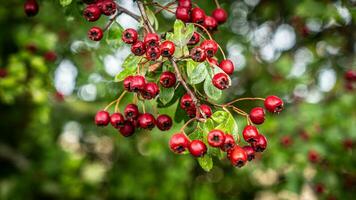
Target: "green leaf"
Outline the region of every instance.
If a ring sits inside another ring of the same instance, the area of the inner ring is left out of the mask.
[[[193,70],[197,67],[199,63],[192,60],[192,59],[188,59],[190,60],[187,60],[186,67],[186,72],[188,77],[191,77],[193,73]]]
[[[59,0],[60,5],[64,7],[70,5],[72,2],[72,0]]]
[[[160,91],[159,98],[163,105],[165,105],[171,101],[173,99],[175,90],[174,87],[166,88],[165,88],[160,85]]]
[[[222,93],[222,91],[215,87],[212,83],[212,78],[211,80],[210,76],[206,76],[206,78],[204,84],[204,91],[207,96],[213,100],[217,100],[221,97]]]
[[[123,43],[121,39],[122,34],[124,30],[122,26],[121,25],[117,23],[114,23],[109,27],[108,32],[106,38],[106,40],[107,44],[114,48],[117,48],[124,44]]]
[[[219,123],[223,123],[226,119],[227,121],[228,116],[228,112],[224,111],[216,111],[211,117],[211,119],[215,121],[215,122],[221,124]]]
[[[132,54],[130,54],[125,60],[122,65],[122,68],[133,68],[137,69],[138,64],[142,58],[143,57],[136,56]]]
[[[214,123],[212,119],[208,119],[204,122],[206,123],[200,123],[200,126],[204,131],[205,132],[207,133],[213,129],[214,129]]]
[[[186,45],[188,43],[192,36],[195,30],[195,28],[193,24],[190,24],[186,26],[185,25],[181,20],[176,20],[174,24],[174,36],[171,38],[176,45],[178,47],[182,47]]]
[[[191,73],[189,77],[191,85],[192,84],[198,84],[204,81],[205,79],[208,75],[207,67],[204,61],[203,63],[201,63],[197,66],[195,68],[192,73]]]
[[[148,8],[149,7],[146,7],[146,11],[148,18],[148,19],[152,25],[153,25],[156,30],[159,28],[159,24],[157,19],[153,11]]]
[[[123,81],[127,76],[135,74],[136,70],[136,68],[125,68],[124,70],[119,73],[115,76],[115,80],[113,81],[118,82]]]
[[[208,172],[212,169],[213,165],[212,157],[207,154],[205,155],[204,156],[197,159],[198,161],[198,162],[202,168],[203,169]]]
[[[223,131],[227,134],[232,134],[235,140],[237,140],[239,136],[238,135],[238,127],[236,122],[233,116],[230,112],[222,111],[217,111],[212,115],[212,119],[218,123],[219,125],[215,128]]]

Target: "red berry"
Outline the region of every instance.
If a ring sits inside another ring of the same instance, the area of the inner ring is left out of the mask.
[[[137,119],[139,115],[139,111],[137,105],[133,104],[129,104],[125,107],[124,112],[124,114],[127,120],[128,119]]]
[[[196,117],[196,113],[197,111],[195,107],[190,108],[186,109],[186,111],[187,115],[191,118],[195,118]]]
[[[224,9],[220,8],[216,8],[212,13],[212,17],[220,24],[226,22],[228,16],[226,11]]]
[[[203,23],[204,20],[206,15],[205,14],[204,10],[200,8],[193,8],[191,11],[191,18],[192,22],[197,23]]]
[[[138,117],[138,121],[139,127],[144,129],[148,129],[150,130],[154,128],[156,121],[155,123],[155,119],[153,115],[149,113],[146,113],[142,114]]]
[[[219,64],[217,60],[218,59],[216,59],[212,57],[210,58],[208,58],[209,63],[216,66],[219,66]],[[225,71],[225,73],[226,73],[226,72]]]
[[[91,40],[96,41],[100,41],[103,37],[103,32],[101,28],[97,27],[92,27],[88,32],[88,38]]]
[[[264,109],[260,107],[255,107],[257,108],[253,108],[250,112],[249,117],[254,124],[262,124],[264,122],[265,118],[265,114]]]
[[[126,91],[127,90],[129,92],[133,92],[132,88],[131,87],[132,81],[133,83],[134,76],[130,76],[132,75],[128,76],[123,80],[123,85]]]
[[[155,98],[159,93],[159,88],[156,83],[150,82],[148,83],[144,86],[144,88],[141,92],[142,97],[145,99],[149,100]]]
[[[208,144],[213,147],[219,147],[224,144],[225,138],[225,134],[221,130],[213,129],[215,130],[211,130],[208,134]]]
[[[175,74],[169,71],[166,71],[162,73],[160,77],[160,83],[163,87],[168,88],[173,87],[176,83],[176,78]]]
[[[349,69],[351,70],[349,70],[346,72],[345,72],[344,76],[346,80],[351,81],[356,81],[356,71]]]
[[[192,5],[191,0],[178,0],[178,6],[181,7],[185,7],[189,9],[191,9]]]
[[[138,37],[138,34],[136,30],[131,28],[129,28],[125,30],[122,34],[122,41],[128,44],[133,44],[137,41]]]
[[[131,51],[134,55],[139,56],[143,56],[141,55],[145,54],[146,50],[144,43],[142,41],[138,41],[134,43],[131,47]]]
[[[269,96],[265,99],[264,104],[265,107],[269,112],[274,113],[278,113],[282,111],[284,106],[283,102],[279,97],[275,96]]]
[[[140,75],[135,75],[137,76],[133,76],[132,81],[130,86],[130,90],[134,92],[138,92],[144,89],[146,82],[145,77],[144,77]]]
[[[212,115],[212,111],[210,107],[211,106],[205,105],[207,104],[204,104],[200,105],[200,110],[204,113],[207,118],[208,118]],[[201,116],[200,115],[202,114],[199,113],[200,118]]]
[[[228,76],[224,73],[218,73],[214,75],[212,81],[213,85],[217,88],[221,90],[227,89],[230,85],[230,82]]]
[[[95,124],[98,126],[105,126],[109,124],[110,120],[110,116],[108,112],[103,110],[98,112],[97,112],[95,116]]]
[[[230,134],[226,134],[225,137],[224,143],[220,146],[221,150],[225,151],[226,152],[227,152],[233,149],[234,147],[235,149],[236,144],[234,139],[232,135]]]
[[[184,110],[186,110],[190,108],[193,108],[194,106],[194,105],[193,101],[191,97],[187,92],[186,95],[185,93],[181,99],[180,103],[180,107]]]
[[[189,145],[189,141],[187,137],[182,133],[175,133],[170,139],[169,143],[170,149],[174,152],[179,154],[183,152],[187,149]]]
[[[158,59],[160,57],[161,53],[159,48],[157,47],[151,47],[147,49],[146,54],[146,58],[149,60],[154,61]]]
[[[210,58],[211,57],[212,57],[216,54],[218,50],[218,46],[216,42],[213,40],[206,40],[202,42],[200,46],[206,53],[206,56]]]
[[[183,21],[184,22],[189,22],[190,20],[190,9],[189,9],[185,7],[177,7],[176,12],[176,18]]]
[[[284,147],[288,147],[293,143],[292,138],[288,135],[284,136],[283,136],[280,141],[281,143]]]
[[[190,55],[192,59],[193,60],[197,62],[202,62],[206,59],[206,55],[207,56],[205,52],[202,48],[198,47],[195,47],[191,49],[190,54]]]
[[[203,25],[207,30],[212,31],[216,29],[218,25],[218,23],[215,18],[214,18],[210,16],[206,16],[203,22]]]
[[[47,51],[44,55],[44,59],[49,62],[53,62],[56,61],[57,57],[57,54],[53,51]]]
[[[100,18],[101,14],[101,10],[100,9],[97,5],[93,4],[91,4],[87,6],[84,11],[83,14],[86,19],[86,20],[91,22],[96,21]]]
[[[320,155],[317,151],[313,150],[310,150],[308,153],[308,160],[312,163],[318,163],[320,160]]]
[[[169,41],[164,41],[160,46],[160,52],[163,57],[170,57],[174,54],[175,50],[175,46],[173,42]]]
[[[190,142],[189,147],[189,152],[195,157],[201,157],[207,152],[207,148],[205,144],[205,143],[201,142],[203,141],[198,140],[194,140]]]
[[[200,39],[200,35],[196,32],[194,32],[191,38],[188,43],[188,45],[194,45],[198,43],[199,43]]]
[[[259,133],[256,127],[251,125],[246,125],[242,133],[243,137],[246,142],[251,143],[256,142],[259,135]]]
[[[8,73],[6,68],[0,68],[0,78],[3,78],[7,77]]]
[[[172,122],[173,124],[171,117],[167,116],[169,115],[159,115],[156,120],[156,124],[158,128],[162,131],[166,131],[170,129],[172,126]]]
[[[231,149],[230,156],[229,154],[230,160],[232,165],[240,168],[240,167],[244,166],[247,161],[247,155],[245,151],[241,147],[237,146],[232,150]]]
[[[28,17],[32,17],[36,15],[37,15],[38,11],[39,11],[39,7],[37,1],[35,0],[27,0],[24,5],[24,11]]]
[[[101,2],[101,4],[100,8],[103,14],[109,16],[115,14],[116,10],[116,3],[112,0],[105,0]]]
[[[256,137],[256,141],[251,144],[255,152],[263,152],[267,147],[267,140],[265,136],[261,134],[260,134]]]
[[[325,189],[325,186],[321,183],[319,183],[315,185],[314,189],[316,193],[320,194],[324,193]]]
[[[144,43],[146,47],[146,48],[151,47],[157,47],[159,46],[159,42],[160,38],[157,34],[153,33],[148,33],[144,38]]]
[[[227,59],[226,60],[222,60],[219,65],[219,66],[226,74],[231,75],[233,74],[234,70],[234,65],[231,60]]]
[[[247,155],[247,160],[250,161],[254,159],[255,157],[255,153],[254,149],[250,146],[244,146],[243,149],[246,153]]]
[[[135,126],[131,123],[133,122],[128,121],[125,121],[124,125],[119,128],[119,131],[124,137],[128,137],[134,134],[135,130]]]
[[[124,125],[125,121],[125,120],[124,116],[120,113],[115,113],[111,115],[110,118],[110,122],[113,127],[118,128]]]

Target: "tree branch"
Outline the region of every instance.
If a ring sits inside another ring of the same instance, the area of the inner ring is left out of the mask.
[[[140,0],[137,0],[138,7],[139,9],[145,24],[146,24],[146,25],[151,33],[155,33],[155,31],[151,24],[150,23],[146,12],[143,4]]]

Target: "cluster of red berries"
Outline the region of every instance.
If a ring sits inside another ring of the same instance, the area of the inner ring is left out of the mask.
[[[172,120],[169,116],[164,114],[159,116],[155,119],[153,115],[149,113],[140,113],[138,108],[136,104],[129,104],[124,108],[124,113],[116,112],[110,115],[107,111],[103,110],[98,112],[95,117],[95,122],[97,126],[106,126],[110,123],[114,128],[118,129],[123,136],[128,137],[134,134],[136,129],[139,128],[143,129],[152,130],[156,126],[162,131],[166,131],[170,129],[172,125]]]
[[[226,11],[225,10],[221,8],[217,8],[213,11],[211,16],[206,15],[206,14],[204,10],[198,7],[192,8],[192,4],[191,0],[178,0],[178,6],[176,10],[176,18],[181,20],[184,22],[191,22],[200,24],[210,31],[216,30],[219,24],[226,22],[228,16]]]
[[[180,106],[187,114],[190,118],[195,118],[197,113],[197,110],[191,96],[187,93],[183,95],[180,101]],[[208,118],[212,115],[212,111],[210,107],[211,106],[205,105],[207,104],[203,104],[199,106],[201,112],[204,113],[205,117]],[[198,117],[201,118],[202,118],[201,114],[202,113],[198,112]]]
[[[157,84],[153,82],[147,82],[144,76],[138,75],[134,75],[136,76],[129,76],[124,79],[123,84],[126,91],[130,92],[134,92],[140,94],[144,99],[149,100],[153,99],[160,93],[159,88]]]
[[[39,10],[39,6],[36,0],[26,0],[24,4],[24,10],[25,14],[29,17],[32,17],[38,14]]]
[[[350,91],[353,91],[356,87],[356,71],[354,70],[349,70],[345,72],[344,76],[345,82],[346,80],[345,87],[346,89]]]

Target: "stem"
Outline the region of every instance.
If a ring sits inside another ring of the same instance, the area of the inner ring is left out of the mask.
[[[115,110],[115,112],[119,111],[118,107],[119,103],[124,96],[127,92],[128,91],[124,91],[116,101]]]
[[[174,2],[171,2],[162,7],[162,6],[160,3],[159,6],[161,6],[160,9],[159,9],[154,13],[157,14],[162,11],[162,10],[167,9],[172,5],[176,3],[176,1],[172,1]],[[156,2],[157,4],[159,3],[157,2]]]
[[[184,129],[192,122],[198,118],[192,118],[190,119],[181,127],[180,132],[184,133],[185,135]]]
[[[104,108],[104,111],[107,111],[110,107],[110,106],[114,104],[117,100],[115,100],[111,102]]]
[[[142,109],[143,109],[143,113],[147,113],[146,112],[145,106],[143,101],[141,101]]]
[[[220,8],[220,4],[219,4],[218,0],[214,0],[217,7],[218,8]]]
[[[128,15],[138,21],[140,21],[140,17],[132,12],[128,10],[127,9],[122,7],[118,4],[116,3],[117,10],[118,14],[117,16],[121,14],[122,13],[124,13]]]
[[[212,40],[212,37],[208,30],[203,26],[199,24],[195,23],[191,23],[191,24],[195,24],[194,25],[199,27],[204,30],[204,32],[208,35],[210,40]]]
[[[155,33],[155,31],[150,23],[148,19],[147,14],[144,7],[143,3],[139,0],[137,0],[138,7],[142,16],[142,17],[144,21],[144,22],[148,28],[149,32],[154,33]]]
[[[257,98],[259,97],[254,98],[250,97],[245,97],[247,98],[240,98],[232,101],[225,104],[223,105],[228,106],[239,101],[248,100],[259,100],[263,101],[266,99],[262,98]]]
[[[220,45],[217,43],[218,47],[221,52],[223,56],[224,60],[226,60],[226,57],[224,52]]]

